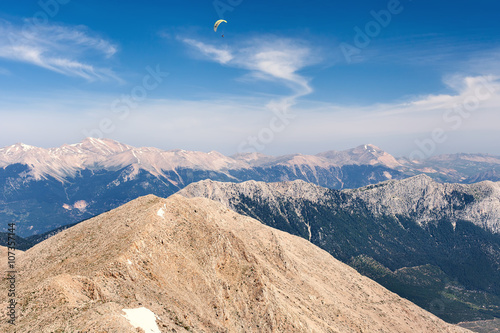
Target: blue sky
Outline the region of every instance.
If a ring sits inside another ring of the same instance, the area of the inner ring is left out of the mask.
[[[165,149],[216,150],[226,154],[255,151],[271,154],[307,153],[344,149],[371,142],[395,155],[421,158],[438,153],[477,152],[500,154],[500,63],[500,24],[497,17],[500,7],[496,1],[332,1],[283,1],[235,0],[198,1],[124,1],[60,0],[22,1],[4,0],[0,5],[0,147],[19,142],[46,147],[81,141],[87,135],[107,137],[136,146],[154,146]],[[213,32],[213,23],[221,17],[229,22]]]

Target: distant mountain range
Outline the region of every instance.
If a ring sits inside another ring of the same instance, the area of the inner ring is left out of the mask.
[[[419,162],[394,157],[372,145],[364,145],[344,151],[333,151],[312,155],[296,154],[276,157],[253,153],[228,157],[216,152],[166,151],[155,148],[137,148],[114,141],[88,138],[77,144],[48,149],[18,144],[0,149],[0,220],[17,222],[18,244],[25,250],[71,225],[115,208],[138,197],[149,194],[166,197],[178,192],[187,196],[201,196],[218,201],[240,213],[253,217],[271,226],[307,239],[393,291],[451,322],[489,318],[500,315],[500,187],[496,182],[500,163],[500,157],[478,154],[441,155]],[[5,236],[0,230],[0,245]]]
[[[150,195],[141,198],[65,230],[18,255],[16,267],[18,278],[16,286],[17,317],[15,326],[7,323],[7,311],[0,311],[0,331],[5,332],[263,332],[381,332],[407,333],[422,332],[470,332],[465,329],[447,323],[358,273],[306,240],[266,226],[253,219],[235,213],[218,203],[202,198],[189,199],[176,195],[163,199]],[[7,309],[8,301],[4,296],[0,301],[2,309]],[[8,288],[9,280],[1,279],[2,288]],[[6,262],[2,261],[0,267],[2,271]]]
[[[204,197],[219,202],[237,212],[254,218],[270,226],[305,238],[384,286],[450,322],[457,322],[500,317],[500,184],[487,181],[471,185],[438,183],[425,174],[398,181],[393,180],[356,189],[339,191],[325,188],[302,181],[271,183],[249,181],[241,183],[224,183],[207,180],[191,184],[178,193],[187,197]]]
[[[500,173],[500,157],[476,154],[443,155],[420,162],[396,158],[377,147],[369,144],[343,151],[331,151],[313,155],[295,154],[275,157],[256,153],[241,154],[229,157],[213,151],[208,153],[182,150],[164,150],[147,147],[138,148],[107,139],[87,138],[80,143],[45,149],[20,143],[0,149],[0,187],[2,191],[0,198],[0,220],[18,222],[18,234],[24,237],[43,233],[62,226],[80,221],[116,207],[140,196],[150,194],[167,197],[191,183],[206,179],[229,182],[240,182],[251,180],[270,182],[300,180],[334,189],[355,188],[391,179],[401,179],[424,173],[440,181],[469,183],[484,180],[497,180]]]

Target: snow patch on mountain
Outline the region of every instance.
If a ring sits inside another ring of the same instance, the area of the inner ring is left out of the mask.
[[[146,333],[161,333],[156,322],[156,315],[150,310],[144,307],[141,307],[133,309],[122,309],[127,315],[123,315],[130,323],[134,328],[138,328],[142,329]]]
[[[160,218],[164,218],[165,212],[165,208],[166,210],[165,204],[164,206],[160,208],[157,212],[157,216],[162,217]]]

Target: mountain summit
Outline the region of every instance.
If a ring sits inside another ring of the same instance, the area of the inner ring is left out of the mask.
[[[305,240],[268,227],[255,220],[237,214],[219,204],[204,198],[187,199],[177,195],[164,199],[149,195],[68,229],[32,248],[22,255],[19,262],[18,308],[20,312],[16,329],[25,332],[83,331],[136,332],[136,327],[147,324],[151,332],[263,332],[374,332],[467,332],[461,328],[447,324],[431,314],[388,291]],[[13,331],[2,316],[0,328],[4,333]],[[149,318],[136,325],[133,315],[141,314]]]
[[[316,156],[324,157],[339,165],[348,165],[352,164],[359,165],[382,165],[391,168],[397,168],[403,166],[394,157],[373,144],[365,144],[352,149],[350,149],[343,151],[330,151],[317,154]]]

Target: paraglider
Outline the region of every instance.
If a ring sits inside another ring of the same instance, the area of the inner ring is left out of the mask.
[[[217,30],[220,24],[223,23],[227,23],[227,21],[225,20],[219,19],[221,20],[217,20],[214,25],[214,32],[217,32]],[[224,37],[224,34],[222,34],[222,37]]]

